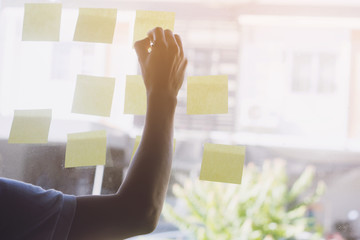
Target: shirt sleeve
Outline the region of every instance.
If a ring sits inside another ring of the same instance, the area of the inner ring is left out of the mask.
[[[10,179],[0,178],[0,239],[11,239],[48,240],[66,240],[68,236],[76,209],[76,200],[75,196],[67,195],[55,190],[45,190],[37,186]]]

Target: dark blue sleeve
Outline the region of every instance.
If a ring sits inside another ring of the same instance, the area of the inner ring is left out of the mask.
[[[72,222],[76,207],[76,200],[75,196],[67,195],[54,190],[45,190],[39,187],[21,182],[4,178],[0,178],[0,239],[14,240],[16,239],[43,240],[66,240],[71,227]]]

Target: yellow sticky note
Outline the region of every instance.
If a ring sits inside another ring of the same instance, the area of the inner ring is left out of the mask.
[[[133,150],[131,158],[131,162],[136,152],[141,140],[141,136],[136,136]]]
[[[146,113],[147,105],[147,101],[146,90],[144,82],[141,75],[126,75],[125,99],[124,114],[145,115]]]
[[[117,9],[92,8],[80,8],[74,36],[74,41],[92,42],[103,43],[112,43],[113,39],[116,22],[117,14]]]
[[[137,10],[136,13],[135,23],[134,30],[133,43],[134,43],[139,40],[144,39],[149,31],[156,27],[160,27],[164,29],[168,29],[172,31],[174,30],[175,20],[175,12],[151,11]]]
[[[106,130],[99,130],[101,131],[96,131],[77,133],[67,134],[67,141],[65,161],[65,168],[86,166],[105,165],[106,159]]]
[[[72,108],[72,113],[77,113],[94,115],[103,116],[110,116],[113,97],[115,85],[115,78],[104,77],[100,77],[84,75],[78,75],[76,85]]]
[[[212,144],[206,143],[204,146],[204,150],[201,168],[200,175],[200,180],[201,180],[230,183],[241,184],[243,168],[245,156],[245,147],[243,146],[222,145],[218,144]]]
[[[136,152],[141,140],[141,136],[136,136],[133,150],[131,158],[131,162]],[[175,151],[176,139],[173,139],[173,154]]]
[[[59,41],[59,37],[61,18],[62,4],[40,4],[26,3],[24,7],[24,15],[23,24],[22,41]]]
[[[41,109],[39,110],[15,110],[14,117],[12,125],[8,142],[11,143],[48,143],[48,137],[49,131],[52,115],[52,109]]]
[[[187,114],[221,114],[228,113],[228,79],[227,75],[217,75],[213,76],[192,76],[187,78]]]

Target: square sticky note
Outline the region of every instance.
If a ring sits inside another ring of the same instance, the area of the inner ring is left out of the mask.
[[[74,36],[74,41],[92,42],[103,43],[112,43],[113,39],[116,22],[117,14],[117,9],[92,8],[80,8]]]
[[[147,37],[147,33],[151,30],[156,27],[160,27],[164,29],[168,29],[172,31],[174,31],[175,19],[175,12],[151,11],[137,10],[136,13],[135,24],[134,28],[133,43],[146,37]]]
[[[104,77],[100,77],[84,75],[78,75],[76,85],[72,108],[72,113],[88,114],[92,115],[105,116],[110,116],[113,97],[115,85],[115,78]]]
[[[144,82],[141,75],[126,75],[125,99],[124,114],[144,115],[146,114],[147,106],[147,101],[146,90]]]
[[[217,75],[213,76],[192,76],[187,78],[187,114],[221,114],[228,113],[228,77],[225,75]]]
[[[101,131],[96,131],[77,133],[67,134],[67,141],[65,161],[65,168],[86,166],[105,165],[106,159],[106,130],[99,130]]]
[[[216,144],[212,144],[206,143],[204,146],[204,150],[201,168],[200,175],[200,180],[205,180],[210,181],[230,183],[241,184],[243,168],[245,156],[245,146],[237,146]]]
[[[130,160],[131,162],[136,152],[141,140],[141,136],[136,136],[133,150],[131,158],[132,159]],[[173,139],[173,154],[175,151],[176,139]]]
[[[62,5],[60,4],[54,4],[26,3],[24,7],[24,17],[23,22],[22,41],[59,41]]]
[[[52,115],[52,109],[41,109],[39,110],[14,110],[14,116],[9,138],[8,141],[10,143],[48,143],[48,137],[49,131]]]

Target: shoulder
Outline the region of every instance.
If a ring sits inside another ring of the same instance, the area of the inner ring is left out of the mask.
[[[0,177],[0,193],[6,193],[15,192],[18,190],[23,190],[26,192],[34,191],[37,192],[45,191],[45,190],[37,186],[19,181],[11,179],[5,178]]]
[[[55,190],[46,190],[40,187],[30,184],[10,179],[0,178],[0,212],[2,212],[2,216],[0,216],[0,229],[7,229],[9,235],[21,237],[17,235],[17,230],[20,226],[23,230],[23,234],[29,234],[23,239],[37,239],[28,236],[43,236],[44,232],[43,230],[47,229],[46,234],[53,234],[61,229],[67,235],[71,224],[76,205],[76,200],[74,196],[67,195]],[[51,238],[36,238],[39,239],[53,239]],[[64,233],[59,235],[64,236]]]
[[[2,201],[8,201],[6,206],[12,206],[27,212],[36,212],[40,210],[42,211],[47,209],[62,208],[64,203],[68,201],[75,202],[76,200],[74,196],[66,195],[61,192],[52,189],[46,190],[41,187],[15,180],[4,178],[0,178],[0,193]]]
[[[62,193],[54,190],[45,190],[41,187],[15,180],[11,179],[4,178],[0,178],[0,189],[1,199],[10,199],[12,204],[18,204],[24,201],[39,201],[39,199],[48,200],[58,198],[62,198]]]

